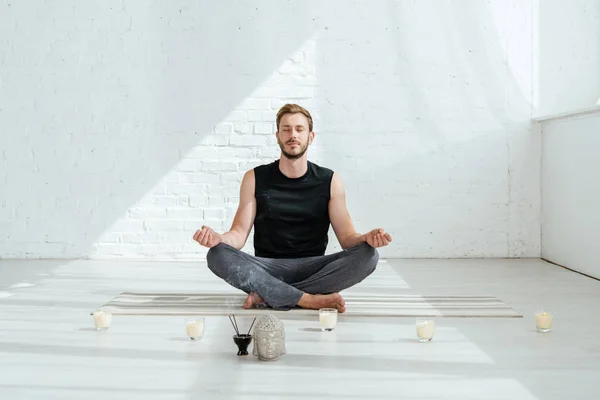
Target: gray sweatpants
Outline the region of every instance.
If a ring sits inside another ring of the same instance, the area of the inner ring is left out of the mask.
[[[248,293],[255,292],[259,294],[270,307],[280,310],[287,310],[297,305],[303,293],[314,294],[326,294],[335,293],[355,285],[363,280],[375,270],[379,257],[377,250],[366,243],[362,243],[352,248],[329,255],[291,259],[281,259],[265,258],[253,256],[224,243],[220,244],[209,249],[207,256],[208,268],[217,276],[221,278],[234,287]]]

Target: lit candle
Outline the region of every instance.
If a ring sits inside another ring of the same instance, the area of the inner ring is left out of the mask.
[[[417,321],[416,328],[418,340],[421,342],[427,342],[431,341],[434,335],[435,327],[435,321],[430,319],[418,319]]]
[[[338,312],[337,309],[329,308],[324,309],[319,309],[319,319],[321,327],[323,331],[331,331],[336,328],[337,320],[337,316]]]
[[[194,340],[198,339],[202,337],[204,333],[204,318],[200,318],[187,320],[186,323],[186,330],[187,336],[191,339],[189,340]]]
[[[539,332],[543,332],[543,333],[551,331],[553,317],[550,313],[543,311],[539,311],[541,312],[536,313],[536,321],[537,331]]]
[[[106,330],[110,327],[112,318],[112,314],[109,312],[104,311],[100,310],[98,310],[93,313],[93,317],[96,329],[97,330]]]

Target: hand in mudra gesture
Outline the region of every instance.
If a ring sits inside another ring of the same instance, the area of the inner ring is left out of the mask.
[[[193,239],[201,245],[206,247],[211,248],[217,245],[222,242],[222,238],[220,234],[216,233],[212,228],[206,226],[202,226],[202,228],[196,231],[193,237]]]
[[[381,228],[378,228],[371,231],[366,234],[366,240],[369,245],[375,248],[386,246],[392,241],[392,237]]]

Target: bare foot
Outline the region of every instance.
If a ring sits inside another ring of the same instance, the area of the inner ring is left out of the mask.
[[[243,305],[243,308],[247,309],[255,307],[263,307],[266,305],[264,301],[257,292],[253,292],[249,294],[246,300]]]
[[[304,293],[297,305],[303,308],[312,309],[329,308],[333,308],[337,309],[339,313],[345,312],[345,302],[341,295],[337,293],[330,294],[326,295],[313,295]]]

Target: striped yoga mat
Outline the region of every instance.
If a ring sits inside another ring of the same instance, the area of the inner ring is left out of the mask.
[[[485,317],[521,317],[523,316],[494,296],[432,296],[410,295],[358,295],[349,293],[344,295],[346,306],[345,316],[376,317]],[[254,316],[267,313],[290,313],[296,315],[316,315],[318,311],[297,308],[287,311],[277,311],[267,308],[246,310],[241,307],[246,298],[246,294],[218,293],[138,293],[124,292],[100,308],[115,315],[228,315],[232,314]]]

